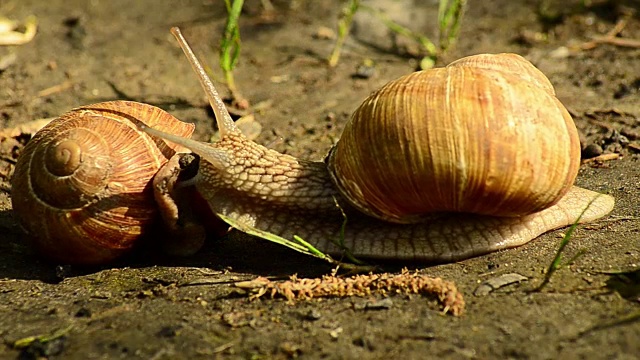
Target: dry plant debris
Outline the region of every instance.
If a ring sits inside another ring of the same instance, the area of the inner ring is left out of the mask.
[[[442,305],[444,313],[449,313],[455,316],[463,315],[465,304],[462,293],[458,291],[454,283],[403,269],[400,274],[377,274],[357,275],[345,278],[325,274],[322,278],[304,279],[298,279],[294,274],[289,281],[275,282],[263,277],[259,277],[253,280],[236,283],[236,287],[249,291],[251,301],[268,294],[271,298],[284,297],[290,304],[294,304],[296,300],[309,300],[313,298],[328,297],[346,297],[357,296],[361,297],[376,294],[388,295],[395,294],[421,294],[436,297]]]
[[[589,50],[593,49],[597,47],[601,44],[608,44],[620,47],[640,48],[640,40],[618,37],[618,36],[626,26],[629,19],[632,18],[632,14],[628,14],[623,18],[618,21],[614,27],[603,36],[593,38],[592,40],[584,43],[578,47],[582,50]]]
[[[9,128],[4,128],[0,129],[0,141],[8,138],[16,138],[25,135],[33,136],[34,134],[45,126],[55,118],[44,118],[30,121],[25,123],[18,124],[17,126]]]
[[[582,159],[582,164],[589,164],[594,163],[598,164],[607,161],[615,160],[620,159],[621,155],[617,153],[605,153],[607,154],[602,154],[595,157],[583,160]]]
[[[35,16],[30,16],[22,23],[0,16],[0,46],[15,45],[22,45],[31,41],[37,33],[37,20]],[[16,30],[22,26],[24,27],[24,31],[18,31]]]

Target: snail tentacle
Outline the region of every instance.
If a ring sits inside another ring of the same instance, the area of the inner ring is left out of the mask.
[[[206,161],[216,168],[222,170],[228,168],[231,162],[229,158],[233,154],[228,154],[212,147],[210,144],[200,142],[161,131],[151,127],[143,125],[139,128],[150,135],[167,140],[187,148],[202,157]]]
[[[177,40],[179,44],[190,63],[209,101],[216,118],[221,137],[231,133],[238,134],[242,134],[235,124],[225,106],[215,87],[201,64],[197,59],[194,53],[178,27],[171,28],[171,32]]]

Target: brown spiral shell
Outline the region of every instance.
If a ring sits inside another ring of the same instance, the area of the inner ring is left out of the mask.
[[[549,80],[527,60],[515,54],[483,55],[461,59],[446,67],[413,73],[390,82],[367,98],[354,113],[328,159],[329,170],[336,185],[352,204],[365,213],[392,222],[409,223],[422,221],[428,214],[438,212],[463,212],[499,216],[519,216],[542,210],[556,203],[572,186],[579,168],[580,152],[577,130],[570,115],[557,98]]]
[[[38,251],[46,258],[63,263],[88,264],[104,263],[117,257],[131,249],[139,238],[155,221],[158,213],[151,186],[151,179],[162,165],[178,150],[176,145],[157,140],[138,130],[137,124],[142,123],[184,137],[190,137],[195,125],[182,122],[159,108],[145,104],[127,101],[111,101],[76,108],[54,120],[41,130],[28,142],[18,160],[12,182],[12,201],[14,212],[22,227],[30,234]]]

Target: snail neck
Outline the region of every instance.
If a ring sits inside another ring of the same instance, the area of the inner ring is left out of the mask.
[[[207,161],[201,161],[196,181],[196,187],[215,212],[214,207],[221,203],[220,198],[234,194],[235,202],[239,198],[253,204],[259,202],[270,208],[281,208],[295,210],[307,210],[317,212],[330,211],[337,212],[336,202],[341,197],[333,185],[324,163],[302,160],[267,148],[247,139],[240,134],[232,133],[226,135],[212,147],[227,154],[226,163],[222,169]]]

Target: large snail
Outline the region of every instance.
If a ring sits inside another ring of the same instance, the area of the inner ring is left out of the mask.
[[[213,85],[179,31],[172,29],[198,76],[216,116],[221,136],[215,144],[200,143],[178,134],[169,134],[150,122],[140,128],[155,138],[179,144],[200,156],[198,174],[187,180],[176,179],[178,161],[170,161],[158,174],[154,182],[177,183],[175,187],[194,187],[206,201],[211,211],[233,221],[233,225],[271,233],[289,239],[297,235],[324,252],[337,253],[347,250],[357,257],[408,259],[438,262],[452,261],[523,244],[549,230],[602,217],[613,209],[613,197],[573,186],[580,162],[577,130],[568,112],[556,98],[550,81],[528,61],[515,54],[479,55],[458,60],[446,67],[411,74],[389,83],[366,99],[354,113],[341,138],[323,162],[304,161],[266,148],[244,137],[227,112]],[[172,200],[169,191],[157,197],[164,210]],[[179,213],[163,211],[164,219],[171,223]]]

